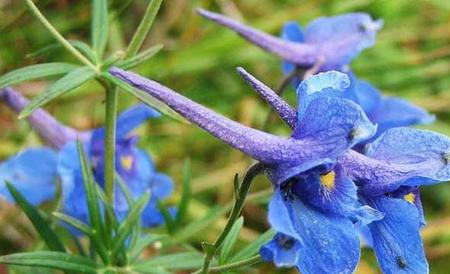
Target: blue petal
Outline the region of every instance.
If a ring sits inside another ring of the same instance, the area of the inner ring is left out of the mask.
[[[299,24],[295,22],[291,21],[285,23],[281,34],[281,38],[288,41],[301,43],[304,42],[304,37],[303,32]],[[283,71],[286,76],[296,69],[296,65],[290,62],[283,61]],[[295,78],[292,82],[295,88],[300,84],[300,80],[299,78]]]
[[[450,180],[450,138],[441,134],[425,130],[410,128],[395,128],[387,131],[380,137],[376,140],[368,145],[366,149],[366,155],[373,158],[384,161],[390,164],[408,166],[412,172],[411,178],[402,184],[411,186],[433,184],[437,182]]]
[[[261,247],[260,252],[263,261],[272,262],[279,268],[284,267],[295,267],[299,261],[300,251],[300,245],[298,241],[291,237],[284,235],[281,233],[277,233],[270,242]]]
[[[349,219],[329,214],[322,213],[307,206],[300,200],[296,197],[286,197],[281,190],[277,189],[269,206],[269,221],[274,230],[297,240],[300,245],[297,265],[302,273],[353,273],[359,261],[360,247],[357,232],[353,224]]]
[[[360,105],[368,116],[371,119],[371,114],[380,103],[382,99],[381,93],[373,86],[367,82],[356,78],[353,74],[349,74],[351,82],[351,87],[348,89],[350,90],[348,98],[354,101]],[[372,122],[377,123],[372,120]]]
[[[54,198],[56,187],[57,174],[56,170],[57,164],[57,154],[52,150],[48,148],[35,148],[33,149],[28,149],[9,159],[0,165],[0,196],[4,198],[10,202],[14,201],[6,187],[5,181],[11,182],[26,199],[34,205],[37,205],[43,202]]]
[[[163,224],[165,220],[163,215],[160,211],[157,206],[157,204],[155,201],[151,201],[146,207],[143,212],[141,218],[142,223],[144,227],[152,227],[157,226]],[[168,209],[169,213],[172,217],[175,217],[177,210],[173,207],[169,207]]]
[[[305,31],[305,43],[317,45],[321,53],[324,55],[326,62],[321,70],[328,70],[333,69],[342,70],[343,66],[347,64],[364,49],[374,45],[376,33],[382,26],[382,21],[373,21],[368,14],[362,13],[351,13],[332,17],[324,17],[315,20],[308,25]]]
[[[124,138],[127,134],[150,118],[159,117],[160,113],[152,108],[143,104],[139,104],[126,110],[119,115],[117,122],[117,138]]]
[[[434,116],[429,114],[424,110],[406,101],[399,98],[391,97],[383,98],[378,106],[371,112],[368,115],[371,121],[378,124],[378,135],[391,128],[397,127],[408,126],[419,124],[425,124],[433,122],[435,118]]]
[[[382,197],[369,201],[370,205],[385,213],[385,217],[382,220],[369,224],[373,240],[373,247],[379,263],[384,273],[389,274],[424,273],[428,273],[428,264],[425,256],[422,242],[419,231],[420,227],[419,215],[416,209],[412,204],[400,199]]]
[[[150,184],[151,192],[153,196],[159,199],[161,199],[168,198],[172,193],[174,189],[174,185],[172,179],[167,175],[162,173],[158,173],[153,176],[153,177]]]

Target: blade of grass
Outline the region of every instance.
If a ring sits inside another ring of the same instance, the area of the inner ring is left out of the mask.
[[[83,233],[87,235],[88,236],[92,236],[92,230],[89,226],[82,222],[68,215],[58,212],[53,212],[53,216],[61,221],[62,221],[81,231]]]
[[[27,216],[32,223],[34,227],[42,238],[46,244],[51,250],[55,251],[66,252],[66,250],[64,246],[57,235],[53,230],[45,219],[43,215],[32,205],[20,193],[11,183],[7,182],[6,181],[6,185],[11,195],[22,210]]]
[[[117,63],[117,66],[121,67],[123,69],[130,69],[146,61],[155,55],[163,48],[163,44],[158,44],[154,46],[153,46],[132,57]]]

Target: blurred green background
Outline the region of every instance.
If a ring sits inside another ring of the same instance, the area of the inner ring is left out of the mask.
[[[425,108],[437,116],[437,122],[426,127],[450,136],[450,2],[445,0],[350,0],[346,1],[252,0],[233,1],[225,0],[166,0],[163,5],[144,48],[159,43],[164,44],[163,52],[134,70],[148,77],[157,80],[190,98],[244,124],[260,128],[270,110],[235,73],[236,66],[242,66],[273,88],[281,81],[280,60],[247,43],[235,34],[196,15],[195,8],[201,7],[220,12],[268,32],[277,34],[286,20],[296,20],[303,25],[317,17],[356,11],[368,12],[375,18],[382,18],[386,23],[378,36],[376,46],[364,51],[351,65],[358,77],[369,81],[388,95],[402,96]],[[251,161],[248,157],[225,146],[197,128],[163,117],[150,122],[139,130],[141,146],[152,155],[161,171],[169,173],[179,186],[183,161],[189,157],[192,164],[194,201],[191,205],[189,219],[194,220],[204,217],[212,206],[223,207],[233,200],[232,179],[235,173],[242,173]],[[30,15],[22,1],[0,0],[0,74],[27,65],[44,62],[60,61],[77,62],[63,49],[58,47],[49,33]],[[450,273],[450,184],[423,188],[423,200],[428,222],[423,234],[432,273]],[[90,82],[77,90],[49,104],[46,109],[67,124],[79,129],[87,129],[103,124],[104,94],[96,83]],[[90,1],[42,0],[35,2],[55,27],[67,38],[89,41]],[[36,236],[25,217],[14,207],[0,202],[0,254],[37,247]],[[123,1],[110,1],[112,14],[109,52],[115,52],[124,49],[144,12],[147,0]],[[42,145],[39,139],[26,122],[18,121],[13,113],[0,104],[0,161],[27,147]],[[245,228],[241,234],[240,245],[251,241],[268,228],[266,217],[266,203],[270,194],[270,185],[266,179],[260,178],[252,189],[255,194],[244,210]],[[195,245],[202,240],[213,239],[225,221],[225,214],[212,218],[204,230],[185,237]],[[17,89],[30,97],[45,90],[51,79],[17,85]],[[379,273],[371,251],[365,249],[358,273]],[[286,136],[290,131],[277,119],[273,119],[268,130]],[[287,273],[290,271],[275,271],[269,264],[262,264],[247,273]],[[119,100],[121,109],[133,104],[135,100],[123,92]],[[285,93],[290,103],[295,104],[294,91]],[[177,202],[179,195],[178,191],[171,202]]]

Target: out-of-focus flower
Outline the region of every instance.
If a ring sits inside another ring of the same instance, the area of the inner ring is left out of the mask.
[[[376,33],[384,23],[380,20],[374,21],[368,14],[362,13],[352,13],[331,17],[323,17],[312,21],[303,32],[298,24],[291,22],[287,23],[283,30],[283,39],[273,36],[252,28],[222,15],[201,9],[198,9],[199,14],[215,22],[233,30],[252,43],[267,51],[277,55],[287,62],[284,70],[291,72],[296,67],[310,67],[315,64],[320,63],[319,71],[337,70],[342,71],[346,69],[346,65],[364,49],[374,45]]]
[[[83,221],[88,222],[88,212],[85,200],[85,193],[80,165],[75,142],[77,138],[81,140],[91,161],[96,180],[102,187],[104,183],[104,148],[105,128],[100,128],[85,132],[78,132],[61,124],[44,110],[38,108],[28,119],[33,127],[52,148],[28,149],[3,163],[0,167],[0,194],[8,199],[9,194],[4,186],[4,179],[14,184],[23,195],[34,204],[39,204],[47,200],[54,198],[57,180],[61,181],[64,201],[62,211]],[[153,162],[146,152],[137,147],[137,137],[128,134],[135,128],[150,118],[159,117],[159,112],[141,104],[130,108],[119,115],[117,123],[116,139],[116,169],[117,173],[127,185],[132,195],[136,199],[146,191],[151,190],[151,199],[142,216],[143,225],[151,226],[163,223],[163,218],[157,207],[157,201],[168,197],[173,190],[173,183],[167,175],[157,172]],[[0,91],[0,96],[7,105],[18,113],[28,104],[28,100],[19,93],[10,88]],[[124,216],[129,209],[124,195],[117,186],[114,207],[119,218]]]

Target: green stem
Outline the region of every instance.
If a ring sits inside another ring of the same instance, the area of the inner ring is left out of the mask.
[[[69,43],[51,24],[43,15],[32,1],[33,0],[24,0],[27,5],[31,11],[37,18],[50,32],[56,39],[59,42],[80,61],[98,73],[100,72],[99,68],[97,67],[93,64],[84,56]]]
[[[114,200],[115,169],[115,155],[116,133],[117,107],[117,98],[118,92],[116,87],[108,85],[108,87],[106,90],[106,122],[105,126],[106,130],[105,143],[105,171],[104,169],[105,177],[105,191],[107,202],[110,205],[114,208],[113,204]],[[107,227],[111,228],[111,226],[107,226]]]
[[[236,262],[209,268],[210,272],[214,273],[215,272],[222,272],[240,268],[247,266],[248,266],[262,262],[260,255],[255,255],[255,256]]]
[[[139,50],[146,38],[151,26],[152,26],[154,20],[163,0],[151,0],[146,9],[144,16],[130,43],[125,53],[124,59],[129,58],[135,55]]]
[[[209,266],[217,250],[218,250],[229,233],[233,225],[239,217],[242,211],[249,189],[254,178],[264,170],[264,166],[261,162],[257,162],[249,167],[246,172],[239,188],[238,195],[236,199],[229,217],[225,226],[212,246],[207,245],[210,248],[205,248],[206,252],[204,261],[202,269],[197,273],[205,274],[209,273]]]

